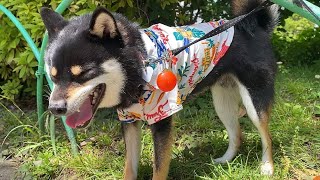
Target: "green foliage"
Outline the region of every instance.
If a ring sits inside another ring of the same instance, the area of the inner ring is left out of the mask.
[[[274,33],[273,40],[274,47],[278,56],[280,60],[288,64],[293,65],[311,65],[317,63],[319,63],[320,59],[320,51],[319,53],[320,46],[319,41],[320,43],[320,31],[319,27],[315,27],[315,25],[309,21],[296,14],[294,14],[285,20],[285,24],[278,26]]]
[[[22,87],[18,78],[16,78],[12,80],[8,80],[4,85],[0,86],[1,91],[2,89],[3,97],[4,97],[11,100],[14,99],[14,95],[18,94],[20,91]]]
[[[2,90],[1,95],[2,95],[9,99],[13,99],[14,97],[22,92],[22,90],[26,91],[35,86],[35,79],[34,75],[37,64],[31,49],[27,47],[27,43],[14,25],[4,14],[0,14],[0,76],[0,89]],[[3,4],[15,14],[20,20],[24,25],[27,30],[31,35],[32,39],[34,39],[38,46],[43,33],[43,28],[40,16],[37,10],[43,5],[43,1],[34,1],[30,2],[25,0],[16,1],[4,0],[0,2]]]
[[[320,38],[320,33],[319,28],[316,27],[310,22],[296,14],[293,15],[285,20],[285,26],[279,26],[276,30],[274,34],[274,39],[275,47],[281,60],[289,63],[302,65],[300,64],[313,64],[315,61],[320,60],[320,55],[318,50],[320,46],[318,42],[319,42]]]

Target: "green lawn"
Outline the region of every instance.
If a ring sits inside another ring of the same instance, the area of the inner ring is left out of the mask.
[[[49,133],[44,136],[39,136],[36,121],[35,113],[22,114],[17,108],[10,107],[10,113],[2,106],[0,112],[0,138],[2,145],[2,158],[12,158],[21,163],[20,172],[26,179],[73,179],[121,179],[124,162],[124,143],[121,137],[120,124],[116,120],[116,115],[114,111],[102,111],[98,114],[96,123],[86,131],[82,130],[77,132],[78,143],[86,140],[86,145],[82,146],[80,156],[74,158],[70,152],[70,146],[60,121],[57,121],[56,139],[57,145],[57,154],[54,155]],[[181,179],[270,179],[260,175],[261,146],[260,137],[250,120],[245,117],[240,119],[245,138],[238,155],[232,163],[224,165],[215,165],[212,159],[219,157],[226,151],[228,144],[227,132],[215,114],[209,93],[202,96],[186,105],[183,111],[175,116],[176,135],[169,177],[174,180]],[[276,85],[276,102],[274,106],[270,127],[273,140],[273,148],[275,164],[275,174],[271,179],[311,179],[316,175],[320,175],[320,120],[319,116],[320,112],[320,80],[314,77],[320,71],[309,68],[280,68]],[[142,156],[139,169],[139,179],[149,179],[152,175],[152,142],[150,132],[145,125],[142,140]]]

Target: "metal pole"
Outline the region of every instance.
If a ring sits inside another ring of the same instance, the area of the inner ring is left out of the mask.
[[[51,80],[49,76],[45,73],[44,66],[44,55],[45,49],[47,45],[48,41],[48,37],[47,32],[44,36],[43,41],[41,46],[40,55],[41,58],[39,63],[38,70],[39,72],[43,72],[41,76],[42,76],[43,79],[43,74],[47,75],[46,76],[46,78],[50,88],[51,90],[53,87],[53,85]],[[71,144],[71,150],[74,155],[77,155],[78,153],[78,148],[76,140],[74,134],[73,129],[68,126],[67,126],[65,121],[66,119],[67,118],[63,117],[61,118],[67,133],[67,135]],[[74,0],[63,0],[59,5],[55,11],[61,14],[62,13],[66,10],[73,1]],[[41,97],[42,95],[42,89],[43,83],[40,88],[38,93],[41,93]],[[39,119],[39,125],[41,120],[43,122],[40,124],[43,124],[44,118],[42,117],[43,118]]]
[[[311,14],[307,11],[301,8],[294,4],[290,1],[286,0],[270,0],[273,2],[279,5],[284,7],[289,10],[298,14],[306,18],[316,24],[320,26],[320,22]],[[320,15],[320,8],[317,6],[305,0],[304,1],[319,17]]]

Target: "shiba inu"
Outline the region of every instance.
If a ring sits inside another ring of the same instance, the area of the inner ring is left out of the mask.
[[[221,24],[225,21],[211,22],[179,27],[168,27],[160,23],[144,29],[119,14],[110,12],[104,8],[99,7],[92,13],[66,20],[62,16],[47,8],[41,8],[41,15],[49,35],[49,43],[45,54],[46,70],[53,82],[54,86],[49,101],[49,109],[54,115],[67,116],[67,124],[73,128],[88,126],[98,108],[114,107],[118,109],[119,119],[122,123],[126,148],[126,161],[124,171],[124,179],[137,179],[140,148],[141,120],[147,121],[150,126],[154,142],[154,156],[153,179],[165,179],[168,175],[173,137],[173,125],[171,116],[176,112],[182,109],[182,103],[191,96],[195,96],[206,89],[210,89],[212,93],[214,106],[218,116],[225,126],[229,137],[229,145],[226,153],[215,161],[221,163],[231,161],[235,156],[241,143],[241,129],[238,121],[239,105],[243,104],[249,117],[260,133],[262,141],[262,158],[261,173],[268,175],[273,174],[272,146],[268,126],[274,95],[274,80],[276,72],[276,62],[272,49],[270,39],[271,33],[276,25],[278,17],[278,10],[275,4],[250,16],[233,27],[220,34],[197,43],[170,60],[156,61],[166,55],[172,49],[188,44]],[[165,69],[169,69],[176,74],[178,81],[176,87],[171,92],[163,92],[157,87],[156,78]],[[247,13],[259,5],[263,1],[257,0],[232,0],[232,10],[234,17]]]

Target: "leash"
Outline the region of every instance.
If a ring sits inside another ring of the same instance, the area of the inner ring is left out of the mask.
[[[303,0],[293,0],[293,4],[294,3],[298,6],[304,8],[310,13],[319,21],[320,21],[320,17],[306,4]]]
[[[149,59],[143,63],[146,65],[146,66],[167,60],[170,58],[174,57],[180,53],[194,44],[206,39],[212,37],[221,33],[225,31],[243,20],[249,16],[274,4],[274,3],[269,0],[266,0],[248,13],[234,18],[230,20],[222,25],[209,32],[200,38],[192,42],[187,45],[172,50],[168,53],[161,57],[157,59]],[[318,20],[320,21],[320,17],[302,0],[292,0],[294,1],[292,2],[301,7],[303,7],[309,12]]]
[[[160,57],[156,59],[150,58],[152,57],[147,58],[147,60],[143,61],[145,67],[154,65],[159,62],[163,66],[163,70],[157,77],[157,84],[158,88],[164,92],[168,92],[172,90],[176,87],[177,83],[177,79],[176,76],[170,69],[166,68],[166,64],[163,62],[172,62],[173,58],[177,60],[177,55],[182,52],[189,47],[201,41],[219,34],[234,26],[249,16],[253,14],[274,4],[274,3],[269,0],[266,0],[249,12],[247,13],[234,18],[223,24],[219,26],[213,30],[209,32],[200,38],[194,41],[187,45],[171,50],[169,50]],[[172,66],[172,63],[169,63],[169,66]]]
[[[185,46],[172,50],[172,55],[175,56],[177,55],[192,45],[198,42],[214,36],[223,32],[235,25],[249,16],[257,12],[270,6],[274,4],[274,3],[269,0],[266,0],[258,6],[248,13],[237,17],[232,19],[220,26],[204,35],[204,36],[200,38]]]
[[[146,67],[152,65],[150,64],[155,64],[159,62],[164,62],[175,57],[177,55],[194,44],[206,39],[212,37],[221,33],[234,26],[249,16],[274,4],[274,3],[269,0],[267,0],[263,2],[258,6],[249,12],[247,13],[234,18],[223,24],[219,26],[213,30],[209,32],[200,38],[190,43],[189,44],[169,51],[157,59],[149,58],[143,62],[145,66]]]

